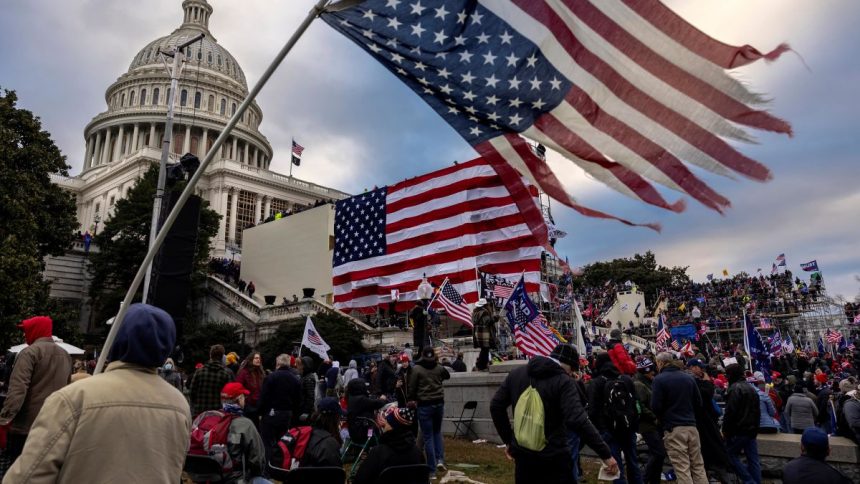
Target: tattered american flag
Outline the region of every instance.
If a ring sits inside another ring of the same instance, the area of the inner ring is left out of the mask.
[[[772,60],[788,49],[784,44],[766,55],[749,46],[730,46],[704,34],[656,0],[367,0],[356,6],[321,15],[330,26],[355,42],[417,93],[468,142],[495,167],[510,186],[519,183],[514,168],[530,178],[548,195],[585,215],[631,222],[582,206],[573,199],[545,161],[532,152],[524,137],[551,148],[608,186],[635,199],[676,212],[684,210],[684,200],[669,202],[654,188],[653,182],[687,195],[719,213],[731,204],[690,170],[691,166],[728,177],[738,175],[762,182],[772,177],[768,168],[738,152],[727,140],[752,141],[745,127],[790,134],[790,125],[758,107],[768,99],[751,91],[725,71],[764,58]]]
[[[392,289],[400,292],[396,310],[407,310],[417,298],[417,288],[425,273],[429,282],[439,285],[448,277],[451,285],[468,305],[478,300],[476,268],[513,280],[525,271],[527,290],[536,292],[539,288],[542,246],[534,237],[521,212],[493,167],[480,158],[419,176],[337,202],[334,223],[333,282],[335,307],[345,311],[373,312],[379,304],[390,304]],[[535,201],[529,197],[529,202],[537,209]]]

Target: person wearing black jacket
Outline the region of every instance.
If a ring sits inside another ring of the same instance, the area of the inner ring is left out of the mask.
[[[301,390],[302,400],[299,415],[309,415],[313,413],[316,399],[315,397],[317,382],[317,377],[314,371],[313,358],[306,356],[301,358]]]
[[[737,364],[732,364],[725,368],[729,384],[726,396],[726,404],[723,422],[723,434],[726,440],[727,449],[732,463],[739,478],[746,484],[754,483],[761,484],[761,470],[756,438],[758,430],[760,417],[760,409],[758,395],[751,385],[745,381],[742,367]],[[746,455],[747,465],[743,464],[739,458],[742,451]]]
[[[715,403],[715,386],[709,375],[702,366],[703,362],[697,359],[692,359],[687,362],[689,370],[695,381],[700,394],[702,404],[694,407],[696,425],[699,435],[701,453],[706,471],[718,478],[722,482],[731,482],[733,478],[728,475],[733,472],[733,467],[720,434],[719,417]]]
[[[339,431],[340,418],[343,412],[336,398],[332,397],[325,397],[320,400],[317,410],[310,418],[313,429],[299,467],[341,467],[340,448],[342,443]]]
[[[380,399],[370,398],[365,380],[361,378],[355,378],[348,383],[346,391],[347,407],[347,421],[350,438],[353,443],[364,443],[367,439],[367,431],[370,426],[370,422],[362,419],[373,419],[375,412],[386,404],[386,400],[384,396]]]
[[[291,370],[289,365],[290,355],[282,354],[276,357],[276,370],[267,376],[264,380],[262,386],[259,407],[261,418],[260,431],[267,454],[268,459],[273,446],[290,428],[292,416],[300,410],[302,401],[301,385],[299,379]]]
[[[638,426],[638,419],[634,417],[626,429],[613,429],[611,423],[610,406],[606,395],[613,384],[617,381],[621,382],[628,395],[629,402],[635,406],[636,393],[635,386],[629,376],[621,375],[612,361],[609,353],[605,352],[597,355],[595,362],[597,374],[586,387],[588,398],[588,415],[604,441],[609,445],[613,456],[621,469],[622,477],[616,481],[625,482],[625,474],[628,482],[639,484],[643,482],[636,449],[636,433]],[[632,413],[636,414],[634,406]]]
[[[463,353],[459,352],[455,360],[452,364],[452,369],[456,372],[466,372],[467,368],[463,359],[464,357]]]
[[[415,436],[410,430],[415,419],[415,410],[409,407],[401,408],[395,403],[390,403],[380,410],[376,418],[377,423],[383,432],[380,438],[379,444],[369,451],[368,456],[359,468],[351,484],[375,484],[384,470],[390,467],[396,466],[420,464],[425,462],[422,454],[415,444]],[[425,484],[418,480],[413,481],[402,481],[398,484]]]
[[[553,483],[574,483],[572,463],[567,442],[567,431],[577,432],[582,440],[596,452],[611,473],[617,472],[617,464],[611,453],[609,446],[602,440],[598,431],[590,421],[569,372],[579,369],[579,360],[577,350],[569,345],[559,344],[548,357],[537,356],[525,365],[512,370],[496,392],[490,404],[490,411],[494,425],[501,439],[506,445],[506,455],[515,462],[515,482],[521,484],[538,482]],[[539,394],[544,406],[544,429],[547,443],[544,449],[537,452],[518,447],[508,415],[508,407],[514,410],[519,397],[531,384]]]
[[[393,400],[395,396],[396,383],[397,379],[396,373],[397,365],[397,359],[398,353],[393,350],[389,353],[389,358],[381,361],[378,366],[377,376],[380,395],[384,395],[389,399]]]

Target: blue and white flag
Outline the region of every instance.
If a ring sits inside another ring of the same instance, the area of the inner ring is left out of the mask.
[[[815,260],[805,263],[801,263],[800,266],[803,271],[810,272],[815,272],[819,271],[819,269],[817,265],[817,260]]]
[[[522,276],[504,307],[511,331],[515,338],[515,342],[518,348],[529,356],[548,356],[559,342],[554,333],[548,327],[544,317],[528,296],[525,289],[525,282]]]
[[[744,331],[743,335],[744,341],[744,345],[748,354],[753,371],[760,371],[765,375],[765,379],[770,383],[770,353],[764,341],[759,333],[753,326],[750,320],[744,312]]]

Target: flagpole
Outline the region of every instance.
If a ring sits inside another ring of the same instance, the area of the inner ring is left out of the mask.
[[[294,163],[293,162],[293,157],[292,148],[295,144],[294,138],[293,140],[291,137],[291,152],[290,165],[289,176],[291,179],[292,175],[292,171]]]
[[[149,267],[189,197],[193,194],[197,183],[224,142],[283,60],[316,17],[323,13],[330,0],[318,0],[306,17],[279,52],[228,122],[224,129],[215,141],[181,194],[174,207],[170,212],[163,225],[139,267],[137,272],[123,300],[105,341],[103,348],[93,374],[101,373],[120,327],[136,293]]]

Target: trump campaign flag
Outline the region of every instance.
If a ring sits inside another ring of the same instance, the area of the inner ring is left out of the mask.
[[[318,355],[325,360],[329,360],[328,352],[330,349],[329,345],[324,341],[317,331],[309,315],[306,321],[306,323],[303,336],[301,346],[306,347],[310,350]]]
[[[446,279],[468,305],[478,300],[478,270],[492,273],[502,278],[514,280],[524,273],[527,290],[536,292],[539,288],[542,245],[494,168],[482,157],[338,201],[335,206],[333,267],[334,306],[343,311],[374,312],[378,305],[392,302],[389,295],[393,289],[399,290],[397,310],[407,310],[417,298],[417,287],[425,274],[430,283],[438,286]],[[538,212],[536,188],[522,184],[532,209]],[[535,221],[546,228],[540,215]]]
[[[819,271],[816,260],[815,260],[805,263],[801,263],[800,266],[803,271],[810,272],[814,272]]]
[[[522,277],[505,305],[506,315],[515,339],[516,346],[524,353],[529,356],[548,356],[560,340],[548,325],[546,320],[526,293],[525,281]]]
[[[516,169],[552,197],[584,215],[630,222],[583,206],[572,197],[544,159],[523,138],[552,149],[596,179],[627,196],[677,213],[685,209],[684,201],[667,202],[651,182],[677,190],[721,214],[731,203],[702,180],[690,166],[730,177],[737,175],[763,182],[772,177],[768,168],[738,151],[727,140],[752,140],[745,127],[791,134],[790,124],[759,108],[767,98],[754,93],[726,72],[761,58],[774,59],[789,48],[783,44],[766,55],[749,46],[731,46],[707,36],[658,1],[578,0],[450,0],[446,1],[367,0],[359,4],[320,15],[325,22],[358,45],[428,103],[447,122],[511,184],[519,184]]]

